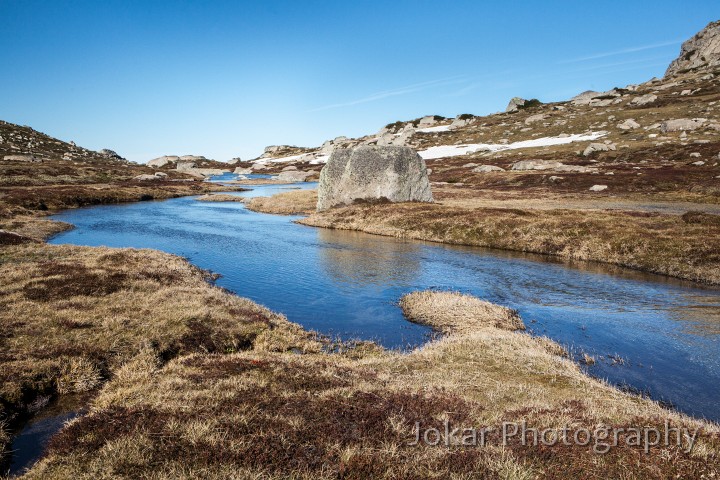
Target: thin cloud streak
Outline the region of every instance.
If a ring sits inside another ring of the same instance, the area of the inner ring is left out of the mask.
[[[629,48],[608,52],[601,53],[557,62],[559,64],[563,64],[580,62],[613,56],[621,55],[631,53],[648,50],[674,45],[679,45],[683,40],[673,40],[675,41],[670,41]]]
[[[462,81],[463,76],[456,76],[447,78],[423,82],[409,85],[395,89],[376,93],[356,100],[328,105],[309,110],[309,112],[313,112],[339,108],[353,106],[392,97],[413,93],[431,88],[455,84]]]

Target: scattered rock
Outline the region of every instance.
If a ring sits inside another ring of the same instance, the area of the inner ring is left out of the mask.
[[[21,162],[34,163],[42,163],[43,160],[33,155],[25,154],[23,155],[7,155],[3,157],[5,161]]]
[[[632,99],[631,104],[639,106],[650,104],[656,101],[658,97],[656,96],[658,95],[650,94],[646,94]]]
[[[360,146],[353,149],[336,149],[320,173],[317,210],[321,211],[338,205],[349,204],[358,199],[372,200],[385,199],[394,202],[413,201],[432,202],[432,195],[425,162],[415,151],[408,147],[386,146],[382,147],[372,146]]]
[[[599,192],[608,189],[608,186],[606,185],[594,185],[588,189],[590,190],[588,191]]]
[[[526,118],[524,123],[527,125],[544,120],[547,116],[543,114],[535,114],[537,115],[533,115]]]
[[[540,170],[553,169],[564,166],[561,162],[550,160],[525,160],[514,163],[510,169],[518,171],[531,170]]]
[[[556,183],[561,181],[564,180],[564,177],[558,176],[550,176],[549,179],[552,182]]]
[[[245,175],[252,174],[254,168],[250,167],[246,168],[240,167],[236,167],[233,173],[236,174],[241,175]]]
[[[701,160],[702,161],[697,161],[692,163],[692,165],[697,166],[701,166],[705,165],[705,162]]]
[[[464,168],[471,168],[476,167],[479,165],[476,163],[467,163],[461,166]]]
[[[287,171],[291,171],[298,170],[296,166],[292,165],[290,165],[285,167],[280,171],[284,172]]]
[[[641,127],[642,126],[633,119],[628,119],[623,122],[617,125],[617,128],[623,130],[631,130],[636,129]]]
[[[693,158],[700,158],[701,156],[702,155],[698,152],[692,152],[694,153],[690,153],[690,157]]]
[[[612,151],[616,150],[616,146],[612,143],[608,144],[602,143],[591,143],[583,152],[583,156],[588,156],[596,152]]]
[[[141,181],[154,181],[159,180],[159,177],[149,174],[142,174],[137,176],[136,177],[135,175],[134,180]]]
[[[506,171],[503,168],[491,165],[480,165],[473,169],[472,172],[477,173],[502,172]]]
[[[673,119],[661,123],[660,129],[664,133],[680,131],[690,131],[695,130],[701,127],[705,124],[706,119]]]

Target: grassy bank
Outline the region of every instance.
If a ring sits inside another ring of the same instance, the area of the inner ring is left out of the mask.
[[[44,406],[56,395],[92,391],[116,376],[123,366],[138,359],[158,366],[175,357],[195,352],[226,353],[249,349],[283,350],[297,347],[300,351],[319,348],[310,336],[278,315],[245,299],[234,296],[210,284],[208,274],[171,255],[149,250],[95,248],[31,244],[0,247],[0,333],[0,417],[7,427]]]
[[[254,211],[265,213],[290,215],[293,214],[309,214],[314,212],[317,204],[317,190],[297,190],[277,194],[270,197],[255,197],[250,199],[246,203],[247,208]]]
[[[355,205],[313,214],[299,223],[320,227],[362,231],[375,234],[432,241],[453,244],[487,247],[552,255],[568,259],[597,261],[714,285],[720,284],[720,217],[701,213],[690,213],[683,215],[664,215],[651,213],[595,210],[559,210],[480,208],[469,209],[435,204],[404,203],[393,204]]]
[[[718,427],[669,412],[651,402],[625,394],[585,375],[577,365],[559,355],[563,350],[551,341],[515,332],[521,321],[514,312],[467,297],[448,294],[421,293],[402,299],[407,315],[442,329],[451,328],[455,333],[408,354],[371,349],[354,355],[284,351],[255,348],[233,353],[192,353],[178,356],[161,365],[143,351],[122,366],[94,400],[89,414],[73,422],[52,441],[47,457],[31,471],[27,478],[151,477],[156,478],[456,478],[657,478],[710,476],[720,468]],[[520,437],[512,437],[502,446],[498,424],[523,421],[536,428],[596,429],[600,426],[622,427],[671,425],[701,430],[691,453],[675,446],[642,448],[625,445],[623,433],[619,445],[600,455],[591,446],[565,445],[523,445]],[[446,422],[453,427],[488,428],[485,446],[414,444],[416,424],[443,429]],[[465,317],[476,319],[471,326],[462,323]],[[454,311],[450,318],[438,306]]]

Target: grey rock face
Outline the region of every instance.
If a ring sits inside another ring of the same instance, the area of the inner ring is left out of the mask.
[[[109,158],[121,160],[124,158],[122,157],[114,151],[109,149],[100,149],[98,153]]]
[[[631,104],[640,106],[645,105],[652,103],[656,101],[658,97],[656,95],[652,94],[647,94],[645,95],[639,96],[632,99]]]
[[[434,115],[427,115],[429,116],[422,117],[418,124],[418,128],[429,127],[435,124],[436,122]]]
[[[254,169],[250,168],[236,167],[233,173],[241,175],[245,175],[250,174],[254,171],[252,170]]]
[[[666,121],[661,124],[660,128],[663,133],[681,131],[689,131],[697,129],[701,127],[705,124],[706,119],[675,119]]]
[[[197,168],[196,167],[196,163],[192,160],[188,159],[183,159],[183,157],[181,157],[181,159],[177,161],[176,165],[176,169],[179,171],[184,171]]]
[[[351,203],[358,199],[379,199],[384,198],[393,202],[415,201],[432,202],[433,200],[425,162],[415,151],[408,147],[390,146],[360,146],[353,149],[336,149],[321,172],[319,181],[317,210],[322,211],[332,207]]]
[[[586,105],[590,104],[592,100],[596,97],[603,95],[601,92],[591,91],[587,91],[579,94],[574,97],[570,100],[573,105]]]
[[[612,151],[616,150],[617,147],[613,144],[591,143],[583,152],[583,156],[588,156],[595,152]]]
[[[513,112],[517,111],[527,103],[527,100],[524,99],[520,97],[513,97],[510,101],[505,111],[506,113]]]
[[[720,65],[720,21],[710,22],[703,30],[682,44],[680,56],[673,61],[669,66],[665,75],[666,77],[674,75],[683,70],[705,66],[713,66]]]
[[[292,183],[297,182],[304,182],[308,177],[312,175],[317,172],[308,172],[296,170],[286,170],[288,171],[283,171],[277,176],[277,180],[279,181]]]
[[[179,160],[179,156],[162,156],[148,161],[147,165],[154,168],[159,168],[170,164],[175,163]]]
[[[628,119],[623,122],[617,125],[617,128],[621,130],[631,130],[636,129],[641,127],[642,126],[633,119]]]

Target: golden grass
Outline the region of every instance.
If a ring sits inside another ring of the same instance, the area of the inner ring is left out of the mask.
[[[525,327],[517,311],[481,300],[473,296],[454,292],[432,291],[416,291],[403,296],[399,303],[405,315],[409,320],[431,326],[446,333],[469,333],[489,326],[506,330],[524,330]]]
[[[548,210],[481,208],[472,209],[429,204],[406,203],[402,204],[358,205],[334,209],[310,215],[298,223],[320,227],[363,231],[367,233],[464,245],[478,246],[553,255],[571,260],[597,261],[714,285],[720,284],[720,225],[710,220],[716,216],[665,215],[636,212],[590,210]]]
[[[408,354],[382,351],[359,357],[313,352],[302,354],[250,350],[225,355],[198,353],[177,357],[163,366],[151,350],[141,351],[122,366],[95,399],[88,415],[72,422],[51,444],[49,455],[26,476],[32,479],[128,477],[173,478],[372,478],[665,478],[677,475],[692,477],[711,475],[720,468],[718,426],[666,411],[653,402],[627,395],[584,374],[578,365],[558,355],[558,344],[494,326],[514,327],[518,321],[509,310],[444,292],[426,292],[406,297],[406,303],[432,325],[453,325],[453,333]],[[491,431],[486,447],[410,445],[416,422],[441,428],[445,420],[454,426],[477,428],[522,421],[539,428],[658,425],[667,420],[678,426],[704,429],[693,453],[684,453],[676,447],[653,447],[649,453],[622,445],[603,456],[583,447],[535,447],[514,442],[500,447],[497,431]],[[449,307],[454,311],[450,321],[446,313],[434,307]],[[461,328],[462,318],[470,319],[467,328]]]
[[[276,194],[270,197],[255,197],[246,202],[247,209],[264,213],[292,215],[290,214],[307,214],[315,211],[317,203],[317,190],[297,190]]]
[[[242,197],[237,196],[228,194],[207,194],[198,197],[194,200],[206,202],[243,202],[245,199]]]
[[[230,352],[252,348],[257,340],[261,350],[318,350],[320,346],[311,335],[278,315],[246,299],[237,297],[208,283],[209,275],[177,257],[152,250],[116,249],[34,244],[0,247],[0,411],[0,419],[13,421],[23,417],[37,397],[49,395],[84,392],[95,389],[136,356],[151,349],[158,358],[168,359],[192,352]]]

